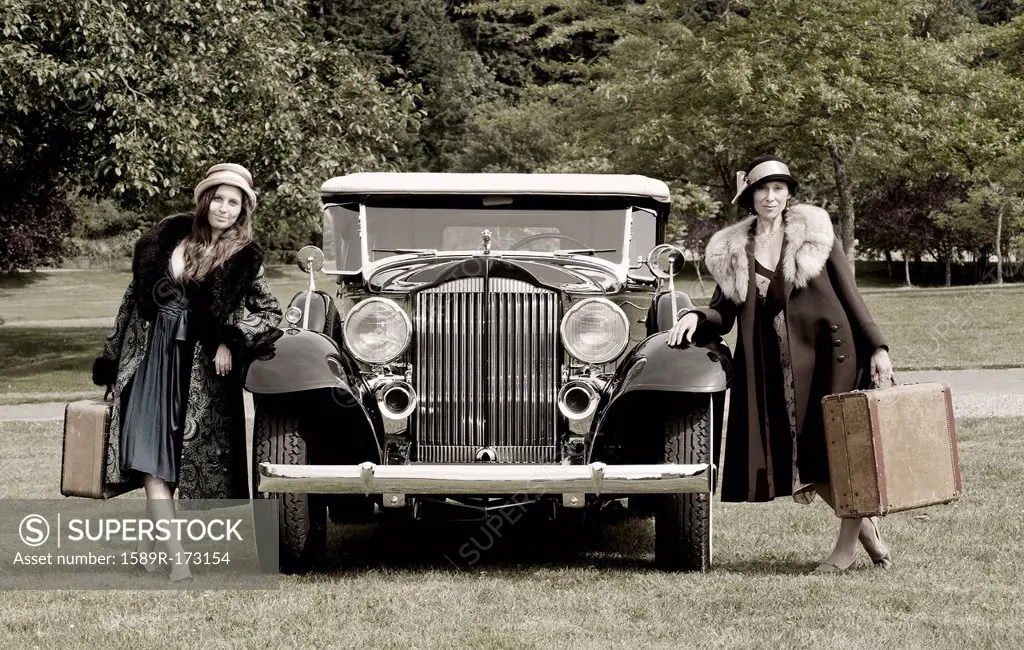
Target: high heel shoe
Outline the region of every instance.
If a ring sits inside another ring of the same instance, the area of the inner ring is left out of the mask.
[[[174,565],[169,576],[169,582],[174,583],[190,582],[194,581],[194,577],[187,565]]]
[[[867,552],[875,567],[885,569],[891,568],[893,564],[891,553],[882,540],[879,531],[876,517],[872,517],[867,519],[872,528],[872,534],[870,537],[862,531],[858,535],[859,540]],[[885,551],[880,554],[879,547]]]
[[[827,574],[844,573],[854,565],[856,561],[856,557],[852,557],[849,562],[844,565],[840,565],[830,561],[821,562],[814,570],[814,574]]]

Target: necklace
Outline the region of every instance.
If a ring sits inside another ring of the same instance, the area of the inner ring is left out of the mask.
[[[756,233],[754,238],[757,245],[762,246],[767,245],[770,240],[783,229],[777,228],[765,234],[757,235]]]

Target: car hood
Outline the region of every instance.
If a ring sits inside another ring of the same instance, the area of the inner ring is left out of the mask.
[[[576,256],[569,258],[548,258],[477,255],[469,257],[457,257],[403,260],[380,267],[368,279],[369,288],[373,291],[405,293],[424,289],[457,279],[471,277],[499,277],[520,279],[535,285],[559,291],[605,294],[619,291],[621,286],[612,269],[590,260]]]

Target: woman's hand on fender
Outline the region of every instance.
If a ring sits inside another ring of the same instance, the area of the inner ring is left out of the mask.
[[[225,344],[220,344],[216,352],[214,359],[214,363],[215,369],[218,375],[224,376],[231,372],[232,366],[232,362],[230,350],[228,348]]]
[[[669,331],[668,338],[668,345],[671,347],[680,347],[684,342],[688,343],[692,342],[693,336],[699,322],[699,317],[697,313],[691,311],[684,314]]]
[[[893,367],[887,350],[881,347],[876,349],[871,358],[871,376],[875,386],[887,386],[893,384]]]

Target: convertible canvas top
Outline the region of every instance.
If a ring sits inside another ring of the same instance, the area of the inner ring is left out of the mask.
[[[417,173],[361,172],[333,178],[325,182],[321,188],[321,196],[358,195],[554,195],[625,196],[639,197],[667,204],[670,200],[669,190],[665,182],[640,175],[606,174],[540,174],[492,173]]]

